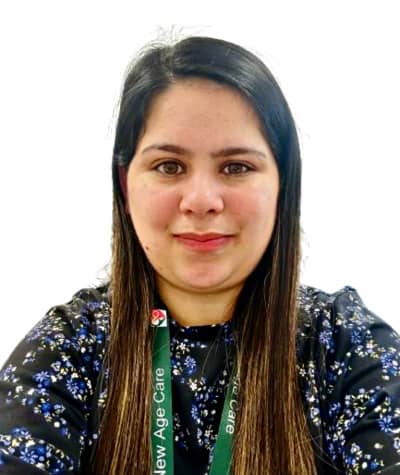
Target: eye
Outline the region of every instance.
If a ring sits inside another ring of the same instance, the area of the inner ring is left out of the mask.
[[[248,165],[243,163],[237,162],[230,162],[224,166],[224,169],[229,169],[228,175],[237,175],[244,174],[252,170],[252,168]]]
[[[177,162],[175,161],[166,161],[164,162],[159,164],[154,168],[157,170],[166,175],[175,175],[178,168],[182,166]],[[164,168],[162,170],[161,166],[162,167]]]

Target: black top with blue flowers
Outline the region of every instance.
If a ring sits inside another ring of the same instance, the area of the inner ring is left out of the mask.
[[[299,288],[299,327],[297,336],[298,372],[303,401],[310,430],[315,443],[315,451],[319,474],[400,474],[400,337],[390,326],[366,308],[355,289],[348,286],[332,294],[307,286]],[[107,398],[107,383],[109,372],[103,363],[110,327],[110,302],[108,286],[79,290],[68,303],[51,308],[16,347],[0,371],[0,473],[15,474],[84,474],[99,433],[99,423]],[[229,350],[233,343],[231,322],[197,327],[183,327],[173,320],[170,324],[174,428],[175,474],[208,474],[232,363]]]

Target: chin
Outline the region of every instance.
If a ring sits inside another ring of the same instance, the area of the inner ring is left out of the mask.
[[[209,275],[201,277],[193,278],[181,278],[182,286],[195,290],[211,290],[221,289],[221,287],[225,286],[228,276],[221,276],[212,278],[211,279]]]

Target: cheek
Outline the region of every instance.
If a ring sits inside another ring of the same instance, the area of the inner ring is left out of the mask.
[[[162,191],[162,192],[148,184],[143,184],[130,188],[128,197],[129,203],[129,208],[133,224],[139,235],[144,229],[165,229],[171,220],[171,217],[176,211],[177,204],[175,194]]]
[[[266,225],[273,225],[275,220],[277,200],[277,191],[271,187],[260,186],[260,187],[249,188],[245,194],[240,193],[232,197],[231,204],[232,213],[236,215],[245,226],[254,228],[258,227],[265,228]]]

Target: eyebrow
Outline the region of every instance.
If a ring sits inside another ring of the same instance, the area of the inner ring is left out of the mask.
[[[211,153],[212,158],[222,157],[226,157],[236,155],[240,155],[249,154],[254,155],[262,159],[267,159],[266,154],[258,150],[252,148],[244,147],[227,147]],[[144,154],[153,150],[163,151],[170,152],[180,155],[186,154],[190,156],[192,155],[192,152],[189,150],[177,145],[165,143],[159,144],[154,144],[144,148],[141,154]]]

